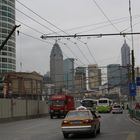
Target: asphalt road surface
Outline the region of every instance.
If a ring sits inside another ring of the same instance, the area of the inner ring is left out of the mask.
[[[61,123],[62,119],[51,119],[48,117],[44,118],[42,118],[29,120],[25,120],[7,123],[0,124],[0,140],[64,140],[61,130]],[[120,114],[100,114],[101,116],[101,134],[97,135],[96,138],[86,135],[71,135],[69,139],[76,140],[82,139],[83,140],[89,140],[93,139],[98,140],[140,140],[140,122],[132,121],[128,116],[127,111],[126,113]]]

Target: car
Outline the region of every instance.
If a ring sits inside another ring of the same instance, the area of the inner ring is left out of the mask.
[[[112,114],[119,113],[121,113],[122,115],[123,111],[122,105],[116,104],[114,106],[113,104],[112,110]]]
[[[95,137],[97,133],[100,133],[100,117],[102,116],[98,116],[94,113],[93,115],[90,110],[84,109],[79,109],[77,110],[73,110],[68,112],[66,116],[63,120],[61,126],[62,131],[64,138],[68,138],[69,136],[69,134],[81,134],[85,133],[86,134],[90,134]]]

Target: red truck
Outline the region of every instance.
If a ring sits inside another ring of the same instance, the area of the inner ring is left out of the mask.
[[[75,108],[74,97],[69,95],[52,95],[49,99],[49,111],[51,120],[54,116],[55,116],[59,118],[60,116],[64,116],[66,115],[68,111],[76,109]]]

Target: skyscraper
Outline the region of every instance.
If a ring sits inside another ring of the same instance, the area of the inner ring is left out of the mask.
[[[51,49],[50,62],[50,73],[51,83],[55,85],[55,91],[56,93],[61,92],[63,87],[64,87],[64,79],[63,64],[63,55],[61,49],[58,44],[57,41],[53,46],[52,51]]]
[[[91,64],[93,65],[88,65],[88,75],[89,79],[88,77],[89,81],[88,79],[89,87],[90,89],[99,88],[100,85],[101,87],[101,69],[99,69],[97,64]]]
[[[122,66],[126,66],[130,65],[130,48],[126,42],[126,40],[125,40],[123,45],[121,49],[121,54]]]
[[[120,86],[121,82],[121,69],[120,64],[111,64],[107,66],[107,72],[108,86],[110,88],[112,88]]]
[[[122,66],[121,70],[122,68],[121,72],[122,70],[121,74],[122,72],[121,79],[122,79],[121,82],[121,94],[124,95],[128,95],[128,90],[129,92],[128,85],[129,79],[128,81],[129,77],[128,66],[130,66],[130,48],[126,42],[126,40],[125,40],[123,45],[121,49],[121,54]]]
[[[15,0],[0,0],[0,44],[2,44],[2,43],[6,38],[11,30],[12,30],[15,25]],[[10,38],[3,49],[0,53],[0,73],[4,73],[12,71],[16,71],[16,53],[15,36],[15,32]]]
[[[74,58],[68,58],[64,60],[64,83],[65,89],[66,89],[71,92],[75,91],[74,90]]]
[[[86,90],[86,68],[84,67],[78,67],[76,68],[75,77],[75,88],[77,92],[81,92]]]

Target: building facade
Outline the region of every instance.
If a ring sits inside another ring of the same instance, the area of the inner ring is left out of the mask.
[[[38,99],[39,96],[41,100],[42,94],[42,90],[43,78],[44,77],[39,74],[35,72],[30,73],[22,72],[8,72],[10,73],[6,73],[0,74],[0,97],[3,98],[13,98],[30,99]]]
[[[15,0],[0,0],[0,45],[4,41],[11,31],[15,25]],[[16,52],[15,37],[15,33],[13,33],[13,34],[8,41],[5,46],[0,53],[0,73],[5,73],[9,72],[16,71]]]
[[[129,78],[130,80],[129,75],[130,77],[129,73],[130,59],[130,48],[126,42],[126,40],[125,40],[123,45],[121,49],[121,54],[122,68],[121,67],[122,71],[121,69],[122,76],[120,77],[122,77],[121,84],[121,89],[120,90],[122,95],[128,95],[129,93],[128,94],[129,90],[128,88],[129,86],[128,85],[130,81],[129,82]]]
[[[93,65],[88,65],[88,81],[89,89],[92,89],[99,88],[100,85],[101,87],[101,69],[99,69],[97,64],[91,64]]]
[[[108,85],[108,89],[114,88],[119,86],[120,88],[121,82],[121,68],[120,64],[111,64],[107,66],[107,75]]]
[[[122,66],[126,66],[130,65],[130,48],[126,42],[126,40],[125,40],[123,45],[121,49],[121,56]]]
[[[59,93],[63,91],[62,90],[64,87],[64,78],[63,63],[63,55],[60,47],[57,42],[53,45],[52,51],[51,49],[50,60],[50,74],[51,84],[52,84],[56,85],[54,86],[55,90],[54,88],[55,93]]]
[[[75,88],[76,92],[84,92],[86,89],[86,68],[84,67],[77,67],[75,73]]]
[[[73,92],[74,90],[74,59],[72,58],[68,58],[64,60],[64,86],[67,91],[68,89],[68,92]]]

